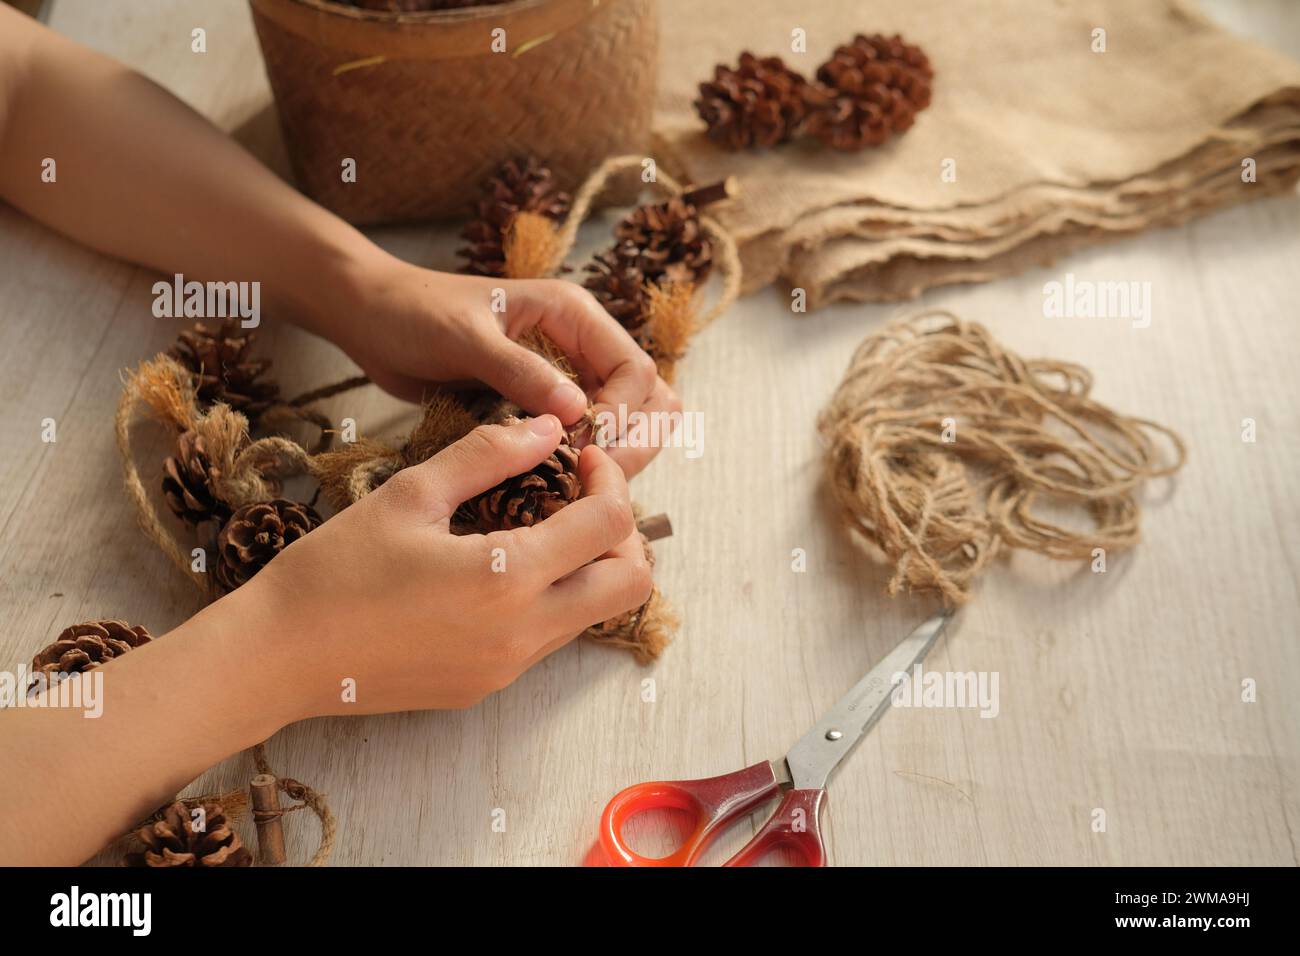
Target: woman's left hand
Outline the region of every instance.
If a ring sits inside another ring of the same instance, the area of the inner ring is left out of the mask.
[[[589,395],[596,412],[659,412],[680,412],[681,404],[650,358],[587,290],[572,282],[551,279],[511,280],[440,273],[391,259],[378,270],[367,269],[358,311],[316,329],[348,353],[375,383],[397,397],[419,402],[432,385],[481,381],[532,414],[554,413],[566,426],[577,422],[586,411]],[[564,352],[579,377],[581,388],[517,340],[532,328],[542,331]],[[659,450],[654,447],[610,447],[610,454],[629,478],[644,468]]]

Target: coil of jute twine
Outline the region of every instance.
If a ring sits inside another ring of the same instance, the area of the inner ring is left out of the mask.
[[[1121,414],[1091,399],[1092,374],[1078,364],[1048,359],[1026,360],[999,345],[986,329],[942,310],[895,321],[863,341],[854,353],[844,379],[819,419],[830,486],[851,528],[882,551],[894,569],[888,591],[936,592],[949,607],[969,600],[973,581],[1003,546],[1026,549],[1057,559],[1088,559],[1098,547],[1108,551],[1133,547],[1139,540],[1140,509],[1136,495],[1144,481],[1173,474],[1185,461],[1185,445],[1175,432],[1154,422]],[[1035,511],[1043,505],[1081,513],[1093,527],[1077,528],[1055,523]]]
[[[192,583],[210,598],[216,597],[209,575],[193,570],[190,556],[163,522],[137,467],[131,446],[133,428],[142,411],[180,432],[193,431],[203,438],[216,495],[234,508],[275,498],[284,482],[300,474],[314,477],[335,507],[347,507],[401,469],[429,457],[482,421],[437,393],[425,404],[417,426],[400,445],[365,437],[336,452],[329,451],[333,432],[329,419],[311,406],[370,382],[359,375],[311,391],[271,407],[258,418],[260,427],[272,433],[253,439],[247,417],[222,403],[201,409],[190,372],[169,356],[160,354],[127,372],[115,416],[115,431],[126,491],[144,533]],[[569,217],[559,228],[545,219],[545,231],[532,221],[517,223],[507,244],[507,266],[512,278],[554,276],[573,247],[581,221],[590,214],[594,202],[613,178],[644,166],[643,156],[621,156],[602,162],[579,190]],[[691,332],[713,320],[737,298],[740,288],[740,266],[734,239],[711,218],[701,216],[701,224],[712,240],[722,287],[713,305],[701,316],[695,316],[695,289],[671,290],[660,297]],[[279,777],[270,767],[263,742],[251,749],[257,772],[276,777],[278,788],[301,804],[288,810],[309,808],[321,822],[321,842],[307,865],[322,866],[330,859],[338,828],[324,795],[297,780]],[[626,624],[636,634],[601,632],[600,640],[642,652],[662,645],[671,626],[671,613],[656,591],[649,603]],[[297,422],[305,422],[318,428],[321,439],[310,449],[281,431]],[[552,343],[536,333],[524,341],[566,371],[563,357]],[[683,193],[681,184],[661,173],[652,185],[660,193],[671,196]]]

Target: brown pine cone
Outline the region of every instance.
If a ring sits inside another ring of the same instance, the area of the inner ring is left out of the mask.
[[[527,211],[541,215],[558,222],[567,216],[571,202],[569,194],[556,189],[550,169],[529,156],[522,160],[508,160],[483,185],[483,194],[477,205],[476,217],[467,224],[461,235],[470,244],[457,252],[467,260],[463,272],[501,278],[505,272],[504,242],[507,230],[516,213]]]
[[[663,280],[703,283],[711,272],[713,252],[712,244],[700,225],[698,209],[678,196],[665,201],[637,207],[614,228],[615,236],[621,242],[630,242],[640,253],[642,272],[647,280],[657,282]]]
[[[480,533],[532,526],[579,498],[581,489],[578,477],[579,450],[573,447],[566,435],[553,454],[530,471],[507,479],[492,489],[462,504],[457,516],[457,523]],[[511,424],[519,420],[511,416],[504,419],[503,424]]]
[[[322,520],[310,505],[283,499],[245,505],[234,512],[226,522],[218,536],[216,565],[213,571],[217,583],[227,591],[232,591],[249,580],[287,546],[302,537],[321,524]]]
[[[74,673],[87,672],[141,645],[149,642],[152,638],[144,627],[111,620],[81,623],[66,628],[55,641],[44,648],[34,657],[31,666],[33,679],[28,688],[28,693],[56,684],[61,679]],[[44,675],[43,679],[35,677],[38,673]]]
[[[165,459],[162,487],[164,497],[171,511],[183,521],[192,526],[211,520],[223,521],[229,516],[230,508],[212,492],[212,482],[221,474],[207,456],[204,439],[193,431],[185,431],[177,439],[177,455]]]
[[[223,402],[254,420],[278,399],[279,389],[274,382],[260,380],[272,363],[267,360],[250,359],[248,354],[256,334],[243,330],[235,319],[226,319],[216,329],[197,322],[193,329],[182,332],[168,354],[195,376],[196,398],[205,407],[217,402]]]
[[[807,131],[833,149],[851,150],[880,145],[892,135],[903,132],[912,125],[916,113],[930,104],[933,72],[928,59],[920,48],[906,43],[897,35],[891,37],[858,35],[851,44],[837,48],[831,58],[818,69],[817,78],[822,86],[809,94],[815,105],[807,123]]]
[[[756,147],[768,147],[789,141],[796,135],[808,113],[807,82],[802,75],[788,68],[779,57],[757,57],[747,51],[741,55],[736,69],[720,64],[716,66],[713,80],[699,84],[699,98],[694,103],[697,112],[707,125],[709,138],[723,147],[734,150]]]
[[[592,262],[584,268],[589,275],[583,286],[590,290],[603,307],[626,329],[634,334],[644,326],[648,306],[642,257],[637,247],[631,241],[621,241],[608,250],[595,256]]]
[[[161,818],[137,830],[135,835],[144,845],[143,850],[127,854],[127,866],[164,868],[175,867],[243,867],[252,865],[253,857],[232,828],[221,805],[214,802],[202,804],[203,812],[197,820],[183,801],[178,800],[162,812]]]

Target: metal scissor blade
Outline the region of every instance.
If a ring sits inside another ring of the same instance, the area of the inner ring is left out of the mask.
[[[786,758],[794,788],[823,789],[833,769],[890,706],[895,674],[907,672],[927,654],[951,618],[952,611],[944,611],[918,626],[866,675],[793,746]]]

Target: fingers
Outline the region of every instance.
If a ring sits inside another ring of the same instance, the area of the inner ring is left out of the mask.
[[[459,504],[495,486],[509,477],[527,472],[549,456],[559,444],[562,432],[558,421],[553,415],[543,415],[510,425],[482,425],[425,462],[397,473],[380,489],[390,495],[401,494],[404,490],[420,497],[434,522],[448,519]]]
[[[542,613],[560,634],[533,652],[526,664],[527,669],[574,639],[591,626],[638,608],[647,601],[653,587],[650,563],[642,536],[634,532],[618,544],[604,557],[552,585],[542,596]]]
[[[558,580],[606,554],[633,535],[635,526],[626,480],[619,466],[600,448],[588,446],[582,450],[579,462],[579,476],[584,492],[583,497],[521,533],[532,553],[544,556],[547,582]]]
[[[681,401],[666,382],[657,378],[655,388],[640,410],[648,415],[663,413],[668,426],[660,433],[658,443],[651,445],[613,445],[606,449],[610,456],[620,467],[627,478],[632,478],[648,465],[666,443],[671,434],[671,426],[676,423],[668,416],[682,411]]]
[[[598,490],[591,500],[602,497],[612,502],[617,494],[622,497],[621,523],[605,539],[622,534],[603,551],[551,585],[542,596],[543,615],[554,622],[554,629],[564,636],[551,641],[535,653],[535,660],[545,656],[588,627],[638,607],[647,600],[653,585],[650,564],[642,537],[636,530],[621,471],[599,448],[590,447],[582,453],[592,471],[587,480]],[[541,527],[545,527],[583,503],[579,501],[548,519]],[[596,540],[588,540],[588,549],[600,546]]]
[[[651,570],[644,558],[609,557],[594,562],[554,585],[543,600],[564,633],[579,632],[592,625],[613,618],[638,607],[648,599],[653,585]]]
[[[558,417],[562,423],[570,424],[582,416],[588,406],[585,393],[543,357],[501,334],[493,333],[484,338],[473,371],[476,376],[507,398],[533,414],[549,413]]]
[[[620,325],[599,304],[587,291],[569,284],[564,292],[555,291],[547,307],[542,309],[538,325],[563,351],[600,383],[594,397],[598,411],[602,405],[616,410],[620,403],[631,409],[640,409],[653,390],[658,377],[655,363]]]

